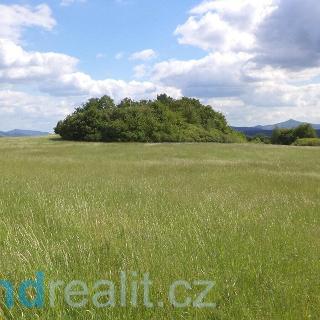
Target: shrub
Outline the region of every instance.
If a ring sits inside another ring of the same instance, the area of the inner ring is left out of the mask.
[[[261,134],[258,134],[252,137],[247,137],[247,138],[250,143],[263,144],[270,144],[271,142],[271,138],[265,135]]]
[[[249,140],[250,143],[259,144],[263,144],[264,143],[260,137],[255,137]]]
[[[230,133],[226,134],[223,135],[223,143],[243,143],[247,142],[246,136],[242,133],[235,131],[231,131]]]
[[[318,138],[303,138],[301,139],[297,139],[294,144],[296,146],[320,146],[320,139]]]

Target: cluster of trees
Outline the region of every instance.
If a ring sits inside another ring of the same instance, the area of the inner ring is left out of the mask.
[[[317,138],[317,133],[315,129],[309,124],[303,124],[293,129],[285,129],[275,128],[272,133],[271,141],[273,144],[290,145],[294,144],[297,140],[302,139],[313,138]]]
[[[136,101],[126,98],[116,105],[114,101],[108,96],[104,96],[100,98],[91,99],[68,116],[63,121],[59,121],[55,129],[55,133],[60,135],[64,139],[69,140],[114,142],[112,141],[139,142],[241,142],[246,141],[244,134],[236,132],[229,127],[224,116],[220,113],[215,111],[209,106],[202,105],[199,100],[184,97],[177,100],[163,94],[158,96],[156,100],[146,100]]]

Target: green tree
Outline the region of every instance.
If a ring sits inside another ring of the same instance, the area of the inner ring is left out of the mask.
[[[244,136],[234,132],[228,125],[224,116],[220,113],[215,111],[209,106],[202,105],[199,100],[184,97],[176,100],[164,94],[157,96],[155,101],[147,100],[135,101],[127,98],[122,100],[117,106],[110,97],[106,96],[99,98],[90,99],[87,103],[77,108],[74,113],[68,116],[62,121],[58,122],[54,131],[64,139],[69,140],[92,141],[126,141],[149,142],[181,142],[185,141],[198,142],[238,142],[245,141]]]
[[[278,144],[280,143],[280,139],[281,131],[277,126],[272,132],[271,140],[272,144]]]
[[[316,131],[311,124],[306,124],[303,124],[298,127],[294,129],[294,135],[295,139],[308,138],[317,138],[317,134]]]

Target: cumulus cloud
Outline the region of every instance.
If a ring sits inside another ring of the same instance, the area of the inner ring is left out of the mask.
[[[124,81],[112,79],[98,80],[92,79],[90,75],[80,72],[77,67],[78,59],[64,54],[52,52],[46,52],[26,51],[21,45],[16,42],[20,37],[23,27],[32,26],[39,26],[50,30],[55,25],[55,21],[51,16],[51,11],[49,7],[45,5],[41,5],[32,9],[27,7],[17,6],[7,6],[1,5],[0,17],[4,18],[0,22],[0,26],[4,26],[0,31],[0,83],[4,84],[20,84],[31,85],[44,93],[54,96],[79,97],[97,96],[107,94],[114,98],[119,100],[127,96],[135,98],[150,98],[161,92],[167,92],[175,96],[180,96],[180,90],[159,84],[158,85],[151,82]],[[151,59],[156,53],[152,50],[144,50],[144,51],[133,54],[131,58],[146,60]],[[140,67],[140,76],[143,71]],[[10,95],[13,97],[18,97],[18,95]]]
[[[140,79],[138,78],[142,78],[146,76],[148,72],[148,67],[146,65],[142,64],[138,65],[136,65],[133,70],[134,72],[134,77]]]
[[[21,46],[16,44],[10,40],[4,39],[0,39],[0,81],[5,82],[17,82],[44,81],[50,79],[59,77],[59,75],[72,72],[75,70],[78,60],[67,55],[51,52],[46,53],[34,52],[26,52]]]
[[[1,130],[9,130],[14,128],[29,129],[36,129],[45,131],[50,130],[54,127],[58,119],[62,118],[71,112],[76,102],[74,99],[64,98],[54,98],[50,96],[42,95],[36,95],[15,90],[0,90],[0,108]]]
[[[249,0],[227,0],[223,1],[211,0],[202,3],[191,10],[189,19],[183,24],[178,26],[175,32],[181,44],[193,45],[208,51],[230,52],[228,51],[254,53],[254,61],[258,63],[260,67],[266,64],[287,69],[303,69],[318,66],[320,61],[320,31],[318,27],[318,21],[320,13],[320,2],[316,0],[261,0],[257,1]]]
[[[316,0],[276,0],[277,8],[272,14],[265,18],[256,31],[257,45],[257,54],[256,61],[261,65],[267,64],[287,69],[302,69],[319,66],[320,58],[320,31],[319,26],[320,6],[320,2]]]
[[[165,87],[149,82],[141,82],[133,81],[127,82],[120,80],[109,79],[98,81],[85,74],[79,72],[61,76],[59,80],[51,82],[44,82],[39,89],[43,92],[39,94],[32,94],[11,89],[5,90],[0,90],[0,120],[1,130],[7,130],[15,128],[50,130],[55,126],[57,122],[73,111],[74,108],[91,97],[99,97],[106,94],[119,101],[125,97],[131,97],[135,99],[155,98],[159,94],[165,92],[175,97],[180,96],[180,91],[174,88]]]
[[[246,125],[268,124],[288,120],[288,118],[300,119],[300,121],[320,123],[320,84],[316,83],[296,85],[283,81],[266,80],[246,86],[242,93],[236,97],[222,97],[206,99],[204,101],[227,115],[228,119],[232,124],[241,126]]]
[[[175,85],[182,89],[183,94],[203,98],[210,98],[238,97],[251,87],[252,83],[264,80],[264,75],[255,72],[257,64],[254,60],[256,56],[255,50],[257,41],[255,33],[261,23],[277,9],[273,0],[254,1],[250,0],[225,0],[223,1],[206,1],[197,6],[190,11],[190,16],[184,24],[178,26],[174,34],[178,36],[179,43],[198,47],[206,51],[206,56],[200,59],[183,61],[175,60],[164,61],[155,65],[152,74],[157,81],[167,85]]]
[[[178,90],[154,85],[153,83],[132,81],[128,83],[123,81],[110,80],[106,80],[98,82],[83,74],[74,74],[67,77],[60,79],[64,82],[55,82],[56,87],[47,88],[42,94],[38,94],[19,91],[14,89],[0,90],[0,122],[1,130],[9,130],[14,128],[46,130],[51,130],[55,126],[57,122],[72,112],[75,107],[92,97],[98,97],[104,94],[108,94],[118,101],[125,97],[131,97],[135,99],[155,98],[158,93],[167,92],[173,96],[181,94]],[[46,90],[50,94],[45,94]]]
[[[224,52],[232,50],[239,52],[251,50],[256,43],[255,32],[260,23],[273,12],[276,8],[272,0],[262,0],[258,1],[246,0],[227,0],[223,1],[207,1],[203,3],[191,10],[191,15],[187,21],[183,24],[178,26],[175,33],[178,37],[179,43],[184,44],[193,45],[209,51],[217,51]]]
[[[0,39],[0,82],[14,84],[12,83],[33,84],[42,92],[50,94],[54,96],[98,96],[106,94],[118,100],[128,96],[136,99],[145,98],[151,98],[162,92],[166,92],[175,97],[179,96],[181,92],[173,86],[168,86],[147,81],[142,82],[117,80],[113,79],[95,80],[89,75],[79,71],[77,68],[78,59],[67,55],[51,52],[44,53],[38,52],[29,52],[25,50],[19,45],[9,40]],[[140,66],[138,71],[136,67],[136,76],[143,76],[146,71],[145,67]]]
[[[52,81],[45,82],[40,85],[40,90],[57,96],[97,96],[108,95],[118,101],[126,97],[130,97],[134,99],[154,98],[157,94],[165,92],[174,97],[177,97],[181,95],[181,91],[177,88],[154,83],[147,81],[142,82],[140,81],[127,81],[111,79],[99,80],[95,80],[85,73],[79,72],[74,72],[76,73],[65,74]]]
[[[35,83],[41,91],[58,96],[71,96],[92,95],[97,96],[107,94],[117,99],[120,99],[129,96],[135,98],[152,97],[161,92],[167,92],[175,96],[180,95],[180,90],[166,86],[154,84],[150,82],[139,82],[133,81],[129,82],[111,79],[97,80],[92,79],[90,75],[77,71],[77,59],[67,55],[51,52],[47,53],[33,52],[27,52],[20,46],[9,40],[2,39],[0,42],[0,82],[5,83]]]
[[[216,52],[198,60],[190,60],[186,61],[172,60],[159,63],[154,66],[152,73],[153,79],[170,86],[176,85],[181,89],[184,95],[204,98],[213,97],[238,96],[244,90],[243,73],[242,68],[249,56],[242,53],[222,53]]]
[[[295,104],[294,100],[291,105],[273,106],[270,109],[270,105],[266,104],[264,106],[260,105],[258,108],[254,103],[247,104],[241,99],[231,99],[227,98],[223,99],[215,99],[205,100],[204,102],[223,112],[227,117],[230,123],[236,126],[248,126],[272,124],[287,120],[290,118],[297,119],[304,122],[320,123],[320,107],[319,103],[309,99],[302,91],[306,88],[301,88],[300,95],[304,99]]]
[[[51,9],[45,4],[42,4],[35,7],[29,7],[18,5],[6,5],[0,4],[0,38],[10,39],[14,41],[20,40],[21,34],[23,30],[27,27],[40,27],[45,29],[50,30],[56,25],[56,22],[52,15]]]
[[[137,60],[146,61],[154,59],[157,55],[157,53],[152,49],[147,49],[145,50],[133,53],[130,57],[130,60]]]
[[[320,119],[319,91],[320,61],[320,32],[317,26],[317,21],[320,14],[320,3],[315,0],[307,0],[303,2],[296,0],[263,0],[259,1],[247,0],[210,0],[201,3],[190,11],[188,20],[176,28],[175,33],[180,44],[195,46],[204,50],[205,56],[200,59],[183,61],[174,59],[157,63],[152,72],[153,79],[163,84],[176,86],[181,89],[183,94],[197,97],[213,104],[217,103],[233,123],[252,123],[260,119],[281,120],[292,117],[307,121],[305,113],[310,117]]]

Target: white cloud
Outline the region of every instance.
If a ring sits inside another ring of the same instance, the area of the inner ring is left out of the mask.
[[[95,80],[89,75],[77,70],[77,59],[67,55],[51,52],[42,53],[25,51],[20,45],[6,39],[0,39],[0,84],[11,89],[0,91],[0,124],[1,130],[9,126],[26,128],[26,122],[30,128],[46,130],[53,127],[57,120],[61,119],[77,105],[91,97],[96,97],[104,95],[108,95],[118,101],[126,97],[137,99],[155,98],[158,94],[166,92],[174,97],[180,96],[181,92],[176,88],[153,83],[149,81],[127,81],[113,79]],[[34,92],[39,90],[40,94],[30,94],[18,91],[13,88],[18,84],[29,86]]]
[[[190,16],[185,23],[177,27],[175,33],[178,37],[179,43],[194,46],[206,50],[206,57],[194,60],[169,60],[158,63],[154,66],[152,74],[154,80],[166,85],[174,85],[182,90],[183,94],[197,97],[214,104],[218,103],[219,109],[226,113],[231,122],[238,124],[265,122],[296,117],[301,120],[308,121],[320,119],[320,86],[319,82],[320,70],[320,35],[317,23],[320,12],[320,3],[315,0],[307,0],[303,2],[296,0],[226,0],[220,1],[210,0],[201,3],[190,11]]]
[[[231,100],[227,100],[223,102],[212,99],[206,102],[214,107],[214,109],[222,111],[227,117],[230,123],[236,126],[251,126],[271,124],[277,123],[291,119],[297,119],[304,122],[315,123],[320,123],[320,116],[319,105],[312,105],[304,106],[298,105],[278,107],[274,107],[270,110],[270,106],[266,106],[257,108],[255,105],[248,105],[239,99],[239,102]]]
[[[92,79],[89,75],[81,72],[74,72],[76,73],[65,74],[52,81],[45,82],[40,85],[40,90],[57,96],[97,96],[108,95],[118,101],[126,97],[130,97],[134,99],[153,98],[160,93],[166,92],[174,97],[177,97],[181,95],[181,91],[173,87],[157,84],[147,81],[142,82],[138,81],[127,81],[111,79],[97,80]]]
[[[0,4],[0,38],[10,39],[14,41],[20,40],[21,34],[24,29],[28,27],[40,27],[45,29],[50,30],[56,25],[56,22],[52,16],[51,10],[46,4],[42,4],[35,7],[27,7],[19,5],[6,5]]]
[[[259,66],[268,64],[273,66],[291,70],[296,69],[302,70],[307,68],[319,66],[320,62],[320,31],[319,26],[320,6],[320,2],[316,0],[273,0],[277,2],[277,9],[261,23],[256,33],[257,41],[257,55],[256,60],[259,64]]]
[[[78,59],[67,55],[51,52],[45,53],[25,51],[22,47],[9,40],[0,39],[0,82],[5,83],[11,83],[35,84],[43,92],[49,93],[53,95],[68,96],[100,95],[107,94],[115,98],[120,99],[129,96],[137,98],[154,96],[158,93],[167,91],[175,96],[179,95],[180,91],[174,88],[162,85],[157,85],[150,82],[138,82],[134,81],[128,82],[113,79],[97,80],[92,79],[89,75],[78,71],[77,68]]]
[[[207,1],[194,8],[191,12],[191,16],[184,24],[177,27],[175,33],[179,38],[179,43],[191,45],[199,47],[205,50],[225,52],[230,50],[241,51],[246,51],[252,49],[256,42],[255,31],[265,18],[271,14],[276,8],[272,0],[261,0],[257,1],[247,0],[225,0],[223,1]]]
[[[133,70],[134,72],[134,77],[140,79],[138,78],[142,78],[146,76],[148,72],[148,67],[146,65],[143,64],[135,66]]]
[[[67,55],[50,52],[46,53],[34,52],[28,52],[18,45],[9,40],[4,39],[0,39],[0,81],[5,82],[17,82],[44,81],[50,79],[59,77],[61,74],[70,73],[75,70],[78,60]]]
[[[318,26],[320,11],[320,2],[316,0],[261,0],[257,1],[251,0],[210,0],[201,3],[190,11],[190,16],[185,23],[177,27],[175,33],[178,37],[179,43],[195,46],[211,52],[226,52],[230,51],[255,53],[254,61],[262,67],[266,64],[286,69],[303,69],[318,66],[320,62],[320,32]]]
[[[133,53],[130,57],[130,60],[137,60],[146,61],[151,60],[157,57],[157,53],[153,50],[151,49],[147,49],[145,50]]]
[[[312,84],[296,86],[281,82],[268,81],[248,86],[244,92],[237,97],[233,98],[228,97],[224,98],[211,98],[204,101],[211,105],[216,109],[225,113],[232,124],[241,126],[246,125],[268,124],[284,121],[292,118],[307,122],[320,123],[320,84]]]
[[[210,54],[202,59],[185,61],[173,60],[162,62],[155,65],[152,72],[152,76],[154,80],[169,86],[176,86],[181,89],[184,95],[193,96],[202,98],[217,97],[236,96],[242,93],[244,86],[242,66],[247,61],[250,55],[242,53],[217,53]]]
[[[228,51],[232,49],[240,51],[241,50],[245,50],[253,46],[255,40],[252,34],[238,29],[228,24],[217,14],[209,12],[200,18],[196,17],[190,17],[187,22],[176,29],[175,34],[179,36],[179,43],[184,44],[193,45],[205,50],[211,50]]]
[[[44,95],[36,95],[14,90],[0,90],[0,122],[1,130],[8,130],[16,128],[23,129],[36,129],[45,131],[50,130],[55,126],[58,120],[64,117],[71,112],[77,101],[66,98],[56,98]]]
[[[225,1],[217,0],[207,0],[202,2],[198,5],[193,8],[190,12],[191,15],[202,15],[208,12],[216,12],[225,18],[229,17],[235,22],[241,22],[241,20],[247,20],[248,18],[252,20],[252,16],[253,12],[257,12],[256,17],[257,19],[261,19],[261,16],[265,16],[269,12],[271,7],[276,7],[276,2],[273,0],[262,0],[258,1],[246,0],[223,0]]]

